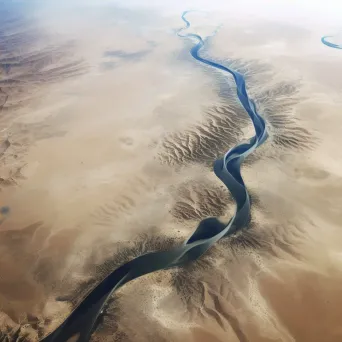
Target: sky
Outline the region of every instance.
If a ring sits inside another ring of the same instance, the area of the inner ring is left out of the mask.
[[[216,12],[226,18],[230,16],[238,17],[240,20],[255,18],[263,18],[269,20],[276,20],[296,23],[298,25],[320,25],[327,28],[328,32],[322,32],[322,35],[329,34],[337,34],[342,27],[342,1],[338,0],[209,0],[165,0],[156,2],[152,2],[148,0],[62,0],[58,1],[54,0],[31,0],[32,2],[41,4],[39,6],[60,6],[64,7],[83,6],[100,6],[117,5],[136,9],[140,7],[161,10],[164,15],[175,15],[183,11],[192,9]]]

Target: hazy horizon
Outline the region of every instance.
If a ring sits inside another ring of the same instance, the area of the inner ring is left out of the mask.
[[[101,280],[121,264],[148,251],[165,250],[183,243],[192,233],[202,219],[213,216],[227,223],[234,213],[235,205],[230,194],[213,172],[212,164],[236,144],[253,136],[253,126],[238,100],[232,78],[193,59],[189,53],[194,41],[176,36],[177,30],[184,26],[180,16],[184,10],[191,9],[189,31],[208,37],[201,54],[245,75],[248,93],[265,119],[270,138],[243,163],[242,174],[252,200],[252,220],[247,229],[219,242],[197,261],[181,268],[159,271],[128,283],[113,295],[102,320],[90,341],[104,341],[269,342],[273,341],[338,342],[342,340],[340,324],[342,290],[341,253],[342,151],[339,146],[341,139],[342,51],[321,44],[321,36],[333,36],[337,45],[342,43],[340,15],[342,3],[335,1],[167,1],[153,5],[145,1],[51,1],[5,2],[0,5],[0,206],[10,207],[0,226],[0,324],[0,341],[38,341],[54,330]]]

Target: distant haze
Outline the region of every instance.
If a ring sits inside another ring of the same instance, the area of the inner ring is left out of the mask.
[[[342,62],[342,52],[321,44],[321,37],[329,34],[336,43],[342,43],[342,1],[265,0],[159,1],[58,1],[10,1],[0,7],[0,207],[9,207],[10,212],[0,219],[0,340],[37,342],[58,327],[82,300],[100,281],[123,263],[149,251],[165,250],[184,243],[203,218],[216,217],[226,224],[234,214],[235,204],[230,193],[213,172],[212,163],[235,145],[253,135],[253,125],[236,97],[236,89],[230,77],[193,59],[189,52],[195,42],[175,35],[184,24],[180,17],[183,10],[195,9],[189,16],[192,25],[189,30],[208,38],[200,53],[245,75],[248,92],[266,121],[270,136],[266,143],[245,160],[241,171],[252,200],[252,219],[247,228],[229,239],[223,239],[197,261],[181,268],[160,271],[129,283],[113,295],[90,341],[96,342],[175,342],[274,342],[342,342],[341,322],[342,312],[342,148]]]

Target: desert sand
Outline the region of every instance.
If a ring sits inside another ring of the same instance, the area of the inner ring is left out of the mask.
[[[220,26],[216,34],[208,40],[203,54],[243,73],[246,77],[248,90],[267,122],[270,138],[243,164],[242,173],[252,199],[252,219],[249,227],[228,239],[223,239],[196,262],[178,269],[157,272],[130,282],[113,295],[91,340],[101,342],[117,341],[262,342],[278,341],[319,342],[342,341],[342,247],[341,223],[342,167],[341,135],[342,53],[321,44],[320,36],[341,31],[337,14],[340,4],[331,1],[331,9],[323,9],[316,0],[306,6],[282,1],[265,9],[265,0],[258,5],[243,0],[245,6],[212,1],[210,5],[198,2],[150,5],[145,1],[120,2],[116,1],[90,2],[3,3],[0,9],[0,205],[11,209],[0,224],[0,341],[38,341],[54,330],[101,280],[122,263],[149,251],[168,249],[182,243],[202,219],[214,215],[226,223],[234,212],[234,203],[228,191],[214,175],[211,164],[238,142],[252,136],[252,124],[236,98],[232,80],[219,72],[199,64],[189,54],[193,41],[177,37],[175,32],[183,24],[180,18],[182,10],[195,7],[206,11],[191,14],[192,31],[208,37]]]

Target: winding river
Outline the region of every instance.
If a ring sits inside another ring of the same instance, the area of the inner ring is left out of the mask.
[[[76,342],[88,342],[97,320],[102,314],[104,305],[113,292],[128,282],[132,280],[155,271],[180,266],[190,261],[194,261],[202,255],[218,240],[233,233],[246,226],[250,218],[250,199],[242,177],[240,167],[245,158],[264,142],[268,137],[264,120],[257,111],[255,103],[248,96],[243,75],[222,65],[201,57],[199,53],[204,44],[204,40],[198,34],[182,33],[191,26],[186,17],[189,11],[185,11],[181,17],[186,26],[177,32],[180,37],[192,39],[195,43],[190,52],[193,58],[202,63],[222,71],[232,76],[236,85],[236,92],[239,100],[251,119],[255,130],[255,135],[246,142],[240,143],[228,151],[223,157],[214,162],[214,171],[216,175],[225,185],[231,193],[236,203],[236,210],[234,215],[226,225],[215,218],[208,218],[201,221],[193,234],[182,245],[170,250],[147,253],[136,258],[124,264],[112,272],[95,288],[87,296],[59,328],[43,339],[44,342],[66,342],[72,335],[77,335]]]
[[[335,44],[330,42],[329,41],[330,38],[334,38],[331,36],[324,36],[321,38],[321,42],[325,45],[329,47],[335,48],[338,49],[342,49],[342,45]]]

